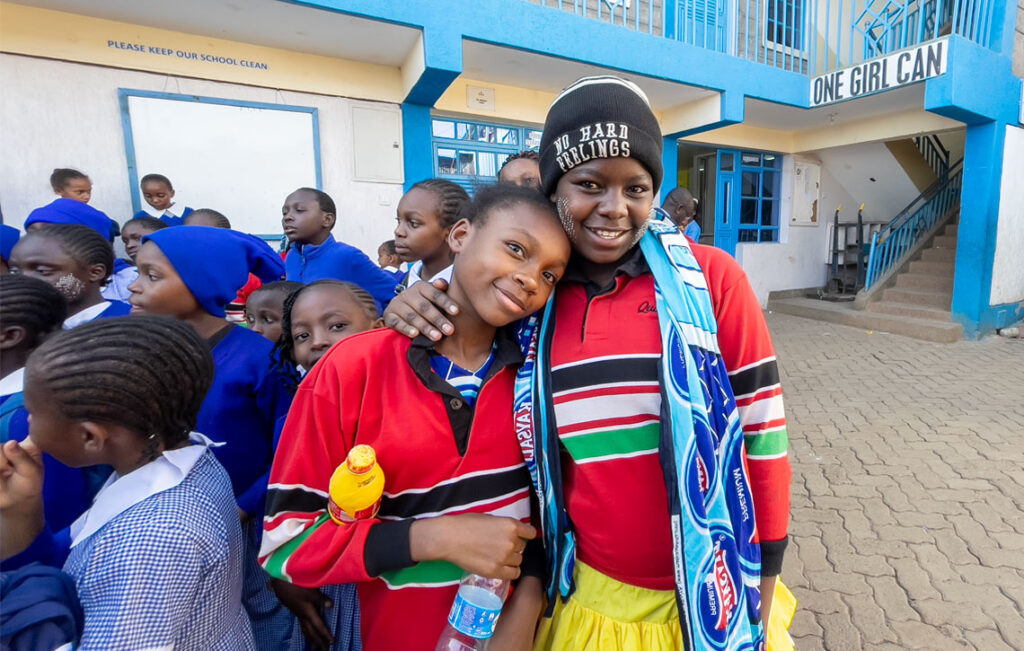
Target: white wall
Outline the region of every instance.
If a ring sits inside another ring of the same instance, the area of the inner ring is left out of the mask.
[[[919,194],[919,190],[897,161],[881,141],[826,149],[814,152],[822,162],[823,168],[828,170],[837,183],[842,186],[852,201],[843,205],[848,209],[853,209],[852,214],[845,209],[843,216],[848,219],[856,217],[856,208],[862,203],[866,204],[864,216],[866,220],[890,220]]]
[[[74,167],[89,175],[94,183],[92,205],[122,223],[133,214],[117,88],[127,88],[263,102],[317,107],[319,116],[323,189],[334,198],[340,214],[334,237],[365,250],[373,260],[379,243],[392,237],[394,212],[403,190],[400,183],[355,182],[351,107],[361,105],[398,109],[396,105],[238,85],[4,54],[0,56],[0,132],[4,154],[0,160],[0,203],[6,224],[20,226],[29,212],[54,198],[47,180],[54,167]],[[279,221],[280,203],[266,206],[265,219],[270,225]],[[232,196],[225,196],[219,205],[197,206],[217,209],[232,217]],[[188,187],[175,187],[179,198],[188,203]]]
[[[1024,176],[1024,129],[1007,125],[1007,129],[1004,150],[999,207],[990,301],[990,306],[1024,301],[1024,265],[1021,261],[1021,254],[1024,249],[1024,183],[1020,183]]]

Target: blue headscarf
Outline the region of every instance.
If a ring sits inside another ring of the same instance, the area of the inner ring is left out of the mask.
[[[120,231],[118,225],[104,213],[82,202],[65,198],[58,198],[47,205],[33,210],[25,221],[26,230],[33,223],[72,224],[87,226],[98,232],[108,241],[112,241],[114,234]]]
[[[284,264],[279,255],[264,241],[254,236],[227,229],[204,226],[161,229],[144,237],[142,243],[151,241],[161,249],[201,307],[214,316],[225,317],[225,307],[237,296],[238,290],[246,284],[250,272],[265,282],[280,280],[285,272]]]
[[[15,245],[20,238],[20,231],[13,227],[6,225],[0,224],[0,258],[6,261],[10,260],[10,255]]]

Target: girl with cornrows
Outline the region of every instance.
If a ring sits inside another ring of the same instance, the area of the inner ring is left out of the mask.
[[[256,562],[264,498],[279,429],[292,401],[284,380],[270,365],[273,345],[260,335],[225,321],[225,309],[252,272],[264,283],[279,279],[284,269],[279,256],[265,242],[253,236],[226,229],[203,226],[185,226],[162,229],[145,237],[136,257],[140,277],[130,286],[132,313],[172,316],[191,325],[206,342],[213,356],[216,373],[198,417],[197,430],[219,444],[213,451],[230,476],[245,537],[243,602],[249,614],[258,646],[269,649],[285,648],[294,624],[293,618],[266,587],[269,578]]]
[[[787,539],[790,472],[784,414],[773,347],[760,307],[742,268],[723,251],[690,243],[653,204],[662,176],[662,133],[644,93],[631,82],[611,76],[580,79],[562,92],[550,107],[541,141],[540,164],[543,192],[555,203],[574,250],[569,268],[542,316],[521,322],[519,334],[526,356],[516,388],[516,429],[542,505],[543,532],[548,561],[547,608],[536,639],[536,649],[759,649]],[[385,315],[386,324],[411,336],[421,332],[435,340],[455,329],[446,316],[459,312],[453,301],[425,282],[395,299]],[[421,307],[430,300],[440,309]]]
[[[25,403],[31,415],[31,442],[8,441],[0,450],[0,512],[4,520],[0,551],[5,558],[19,552],[21,560],[44,560],[63,569],[74,579],[85,617],[81,649],[168,649],[201,651],[256,648],[241,601],[243,543],[229,478],[201,436],[190,436],[214,372],[210,352],[191,326],[173,319],[152,316],[114,319],[87,324],[46,341],[29,358],[25,376]],[[90,508],[74,525],[54,535],[43,526],[42,452],[70,466],[110,464],[115,471]],[[110,341],[118,342],[118,355],[110,355]]]
[[[428,179],[415,184],[404,194],[397,207],[397,223],[394,233],[395,249],[402,262],[412,263],[399,288],[404,289],[424,279],[428,281],[439,279],[450,281],[453,255],[447,241],[451,229],[470,200],[465,190],[455,183],[441,179]]]
[[[296,389],[300,379],[298,368],[309,373],[334,344],[350,336],[380,327],[382,323],[375,300],[368,292],[350,283],[330,280],[322,280],[297,288],[284,300],[281,333],[274,350],[275,360],[284,375],[290,378]],[[296,616],[306,648],[356,651],[361,648],[359,629],[360,612],[354,584],[325,585],[320,588],[305,588],[275,577],[269,585],[279,599]]]
[[[0,445],[10,440],[21,441],[29,436],[28,412],[24,406],[24,368],[29,355],[55,331],[59,331],[66,316],[66,301],[54,287],[40,280],[25,275],[0,275],[0,314],[3,320],[0,341]],[[46,524],[54,530],[59,530],[69,525],[88,508],[94,495],[109,475],[109,468],[69,468],[48,455],[43,455],[45,470],[43,489]]]
[[[93,320],[127,315],[131,307],[122,301],[105,299],[100,293],[114,270],[114,255],[111,243],[95,230],[86,226],[66,224],[41,225],[28,231],[14,247],[9,263],[11,272],[34,277],[53,285],[65,298],[68,304],[68,316],[63,325],[66,330]]]

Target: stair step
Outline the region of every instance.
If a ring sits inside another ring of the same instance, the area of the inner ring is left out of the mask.
[[[958,223],[951,223],[947,224],[941,234],[947,236],[956,236],[958,231]]]
[[[956,253],[955,249],[949,248],[927,248],[922,250],[921,255],[921,260],[933,262],[948,262],[955,263]]]
[[[784,299],[771,299],[768,304],[769,310],[801,317],[841,324],[863,329],[897,334],[940,343],[950,343],[961,340],[964,333],[960,324],[929,319],[916,318],[854,309],[851,303],[837,303],[807,298],[786,298]]]
[[[949,310],[944,310],[921,305],[888,301],[870,302],[866,307],[867,311],[894,315],[920,319],[926,319],[949,323],[951,322],[951,314]]]
[[[913,273],[921,273],[936,276],[944,276],[952,278],[954,274],[955,264],[953,261],[937,261],[915,260],[910,263],[909,271]]]
[[[931,248],[947,248],[955,250],[957,243],[957,237],[954,235],[935,235],[931,244]]]
[[[952,297],[951,293],[893,287],[883,290],[882,300],[900,303],[905,303],[947,310],[951,308]]]
[[[932,275],[923,273],[909,272],[904,272],[897,275],[895,286],[899,288],[914,289],[942,292],[952,292],[953,288],[953,276]]]

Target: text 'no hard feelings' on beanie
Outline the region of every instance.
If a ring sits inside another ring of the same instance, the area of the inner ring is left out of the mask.
[[[613,76],[584,77],[563,90],[550,107],[543,130],[540,149],[540,166],[543,193],[549,196],[553,193],[561,176],[575,167],[594,159],[621,157],[632,158],[641,163],[652,176],[655,192],[660,185],[663,173],[662,162],[662,137],[660,127],[642,90],[632,82]]]

